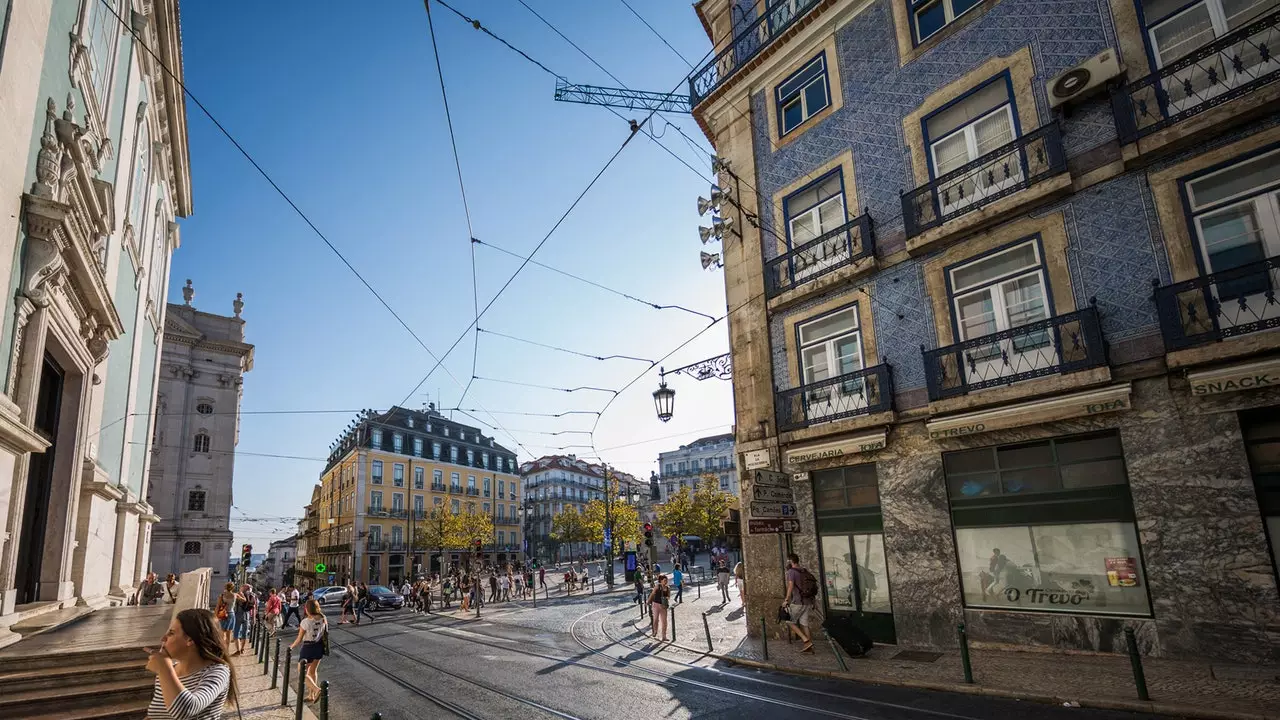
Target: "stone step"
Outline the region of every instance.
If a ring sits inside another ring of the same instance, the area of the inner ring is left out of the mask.
[[[150,700],[155,678],[143,678],[134,680],[105,683],[74,683],[52,688],[44,688],[0,695],[0,718],[29,718],[40,712],[73,711],[104,706],[121,706],[130,705],[144,711]]]
[[[78,621],[93,612],[93,608],[82,606],[73,607],[54,610],[23,619],[12,625],[10,629],[26,638],[40,633],[57,629]]]
[[[89,684],[108,683],[141,679],[151,679],[155,677],[145,669],[146,658],[142,657],[133,660],[109,663],[96,663],[87,667],[79,664],[69,664],[64,666],[22,670],[0,673],[0,696],[37,689]]]
[[[146,714],[146,703],[140,704],[134,701],[109,705],[96,705],[92,707],[64,710],[57,710],[40,714],[27,716],[24,720],[145,720]]]
[[[0,658],[0,675],[15,672],[21,672],[48,668],[77,667],[81,668],[106,663],[128,662],[141,660],[145,664],[146,654],[141,647],[124,647],[120,648],[35,654],[30,656],[14,655]],[[21,643],[10,648],[21,648]]]

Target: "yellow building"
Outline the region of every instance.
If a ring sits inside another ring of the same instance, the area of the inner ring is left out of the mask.
[[[430,406],[423,411],[394,407],[385,412],[364,411],[333,445],[314,506],[318,514],[319,532],[314,557],[327,568],[316,576],[317,584],[344,582],[352,578],[374,584],[395,583],[442,568],[438,550],[409,546],[417,528],[431,509],[438,506],[454,513],[471,511],[489,514],[494,522],[493,539],[483,548],[484,560],[497,563],[520,562],[523,556],[517,456],[474,427],[451,421]],[[459,562],[466,549],[454,548],[445,550],[444,563]]]

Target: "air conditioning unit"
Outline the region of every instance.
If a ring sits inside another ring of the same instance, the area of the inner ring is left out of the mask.
[[[1107,82],[1119,76],[1121,69],[1115,49],[1109,48],[1082,63],[1057,75],[1047,83],[1047,92],[1050,108],[1055,108],[1067,103],[1086,97],[1103,88]]]

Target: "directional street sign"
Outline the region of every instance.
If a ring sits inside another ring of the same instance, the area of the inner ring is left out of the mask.
[[[752,502],[750,505],[750,514],[752,518],[775,518],[794,517],[796,514],[796,508],[793,504],[769,502]]]
[[[800,528],[800,524],[798,520],[788,519],[748,519],[748,534],[766,534],[789,533],[799,532]]]
[[[762,486],[756,486],[752,488],[752,499],[756,501],[778,502],[791,503],[794,499],[791,487],[781,488]]]
[[[787,474],[768,470],[753,470],[753,486],[786,487],[790,487],[790,480]]]

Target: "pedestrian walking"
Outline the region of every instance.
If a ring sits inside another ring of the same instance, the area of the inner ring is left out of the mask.
[[[642,606],[645,600],[644,581],[644,575],[638,571],[635,572],[633,577],[635,590],[635,595],[634,602]]]
[[[164,584],[164,602],[167,604],[176,604],[178,597],[180,583],[174,573],[169,573],[166,577]]]
[[[511,576],[504,574],[498,580],[500,597],[502,601],[509,601],[510,599]]]
[[[257,598],[250,585],[246,583],[242,586],[235,605],[235,616],[234,635],[236,643],[236,649],[232,654],[237,656],[244,653],[248,640],[250,620],[256,614]]]
[[[736,563],[733,572],[734,580],[738,593],[739,601],[742,602],[745,582],[745,566],[741,560]]]
[[[288,586],[285,593],[285,611],[283,619],[282,627],[286,628],[289,627],[289,620],[291,616],[296,617],[300,625],[302,618],[300,612],[300,606],[301,596],[297,587],[293,586]]]
[[[722,596],[723,603],[726,604],[730,602],[729,590],[730,572],[726,556],[721,555],[717,563],[717,584]]]
[[[668,585],[668,578],[664,575],[660,575],[657,582],[649,596],[649,600],[651,607],[651,633],[654,638],[659,638],[659,629],[661,632],[660,641],[666,642],[667,622],[667,610],[670,604],[670,589]]]
[[[274,633],[276,629],[282,612],[282,600],[280,595],[274,587],[269,589],[269,593],[266,602],[266,615],[267,627]]]
[[[800,638],[804,643],[801,652],[810,654],[814,653],[812,638],[807,626],[811,620],[820,621],[816,607],[816,599],[818,592],[818,583],[813,574],[801,565],[798,555],[791,552],[788,556],[788,568],[785,573],[786,591],[784,602],[789,618],[787,622],[789,631]]]
[[[145,668],[157,676],[146,715],[149,720],[170,720],[174,718],[198,718],[202,720],[220,720],[223,716],[223,708],[234,699],[238,703],[238,697],[226,647],[220,638],[215,615],[206,609],[193,608],[180,611],[172,620],[157,649],[151,650]]]
[[[672,582],[676,595],[674,602],[681,603],[684,583],[683,584],[684,575],[683,571],[678,567],[673,570],[672,577]]]
[[[299,672],[303,671],[302,663],[306,662],[305,677],[309,692],[306,698],[308,702],[316,702],[319,698],[321,690],[318,680],[318,667],[320,662],[327,653],[328,631],[327,621],[318,602],[310,599],[305,606],[306,618],[300,621],[298,635],[289,647],[294,650],[301,644]]]
[[[489,574],[490,595],[489,602],[492,603],[497,602],[499,597],[499,580],[496,574]]]
[[[340,620],[339,624],[345,624],[356,620],[355,606],[356,590],[353,585],[347,584],[344,589],[344,594],[341,603]],[[347,619],[348,614],[352,615],[352,620]]]
[[[546,571],[545,567],[539,567],[539,585],[542,589],[546,589],[546,581],[545,579]]]
[[[244,600],[242,596],[236,592],[235,583],[227,582],[222,593],[218,597],[215,607],[215,616],[223,633],[222,645],[229,650],[232,646],[232,635],[235,628],[235,611],[237,601]]]
[[[375,621],[370,614],[368,608],[370,601],[368,587],[366,583],[360,582],[356,594],[356,625],[360,625],[360,617],[362,616],[371,624]]]

